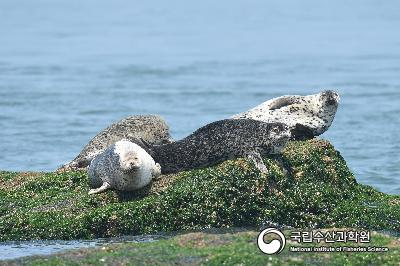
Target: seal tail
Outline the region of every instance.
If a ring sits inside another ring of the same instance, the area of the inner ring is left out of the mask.
[[[103,192],[109,189],[111,186],[108,182],[104,182],[101,187],[95,189],[91,189],[88,194],[91,195],[91,194],[95,194]]]

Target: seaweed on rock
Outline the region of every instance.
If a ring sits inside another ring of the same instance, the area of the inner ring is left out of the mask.
[[[22,173],[0,172],[0,240],[57,239],[82,239],[130,234],[137,234],[213,227],[256,226],[274,224],[305,228],[352,227],[379,230],[400,231],[400,197],[382,193],[368,186],[358,184],[340,154],[328,141],[314,139],[307,141],[295,141],[289,143],[282,155],[265,157],[264,160],[269,170],[267,176],[263,175],[245,159],[238,159],[224,162],[216,166],[172,175],[161,176],[149,186],[134,193],[111,191],[97,195],[88,195],[87,174],[82,171],[58,173]]]

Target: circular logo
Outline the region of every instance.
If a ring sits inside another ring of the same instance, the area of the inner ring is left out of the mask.
[[[275,228],[268,228],[259,233],[257,244],[260,250],[264,253],[269,255],[274,254],[278,254],[284,249],[286,242],[285,236],[284,236],[282,232]],[[271,242],[267,243],[264,242],[264,236],[266,236],[267,235],[272,235],[276,236],[281,240],[275,239],[274,238]]]

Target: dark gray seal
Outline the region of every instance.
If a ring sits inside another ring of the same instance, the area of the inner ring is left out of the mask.
[[[317,94],[304,96],[294,95],[289,95],[276,98],[267,101],[245,112],[233,116],[232,119],[250,119],[259,120],[265,122],[280,122],[290,126],[292,133],[292,139],[308,139],[322,134],[330,127],[334,119],[340,100],[338,93],[331,90],[327,90]]]
[[[137,115],[133,116],[130,116],[111,125],[99,133],[87,144],[75,159],[58,169],[58,171],[74,169],[86,168],[94,157],[104,151],[116,142],[123,139],[131,140],[138,139],[142,139],[148,143],[153,144],[162,144],[171,142],[171,138],[169,132],[169,128],[164,119],[156,115]]]
[[[187,137],[181,140],[172,143],[160,145],[152,145],[144,144],[147,150],[156,162],[160,164],[163,174],[174,173],[181,171],[210,166],[232,158],[241,157],[247,157],[253,161],[258,169],[266,173],[266,168],[262,161],[261,156],[269,154],[276,154],[281,152],[290,137],[290,130],[284,123],[267,123],[250,119],[227,119],[214,122],[202,127]]]

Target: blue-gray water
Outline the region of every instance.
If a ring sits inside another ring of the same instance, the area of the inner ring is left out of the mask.
[[[85,240],[57,241],[26,241],[4,242],[0,242],[0,260],[9,260],[29,256],[38,256],[49,255],[63,251],[83,248],[96,247],[102,246],[115,243],[121,243],[132,242],[137,243],[157,241],[158,240],[165,237],[161,235],[140,235],[138,236],[127,236],[116,238]]]
[[[285,94],[311,94],[325,88],[336,89],[341,95],[341,104],[333,125],[323,137],[330,140],[342,154],[360,182],[371,185],[384,192],[400,194],[399,132],[400,92],[400,1],[361,0],[357,1],[298,0],[254,1],[176,1],[34,0],[0,0],[0,170],[49,171],[72,159],[91,138],[104,127],[128,115],[153,113],[163,115],[169,123],[174,138],[181,138],[204,124],[248,109],[268,99]]]

